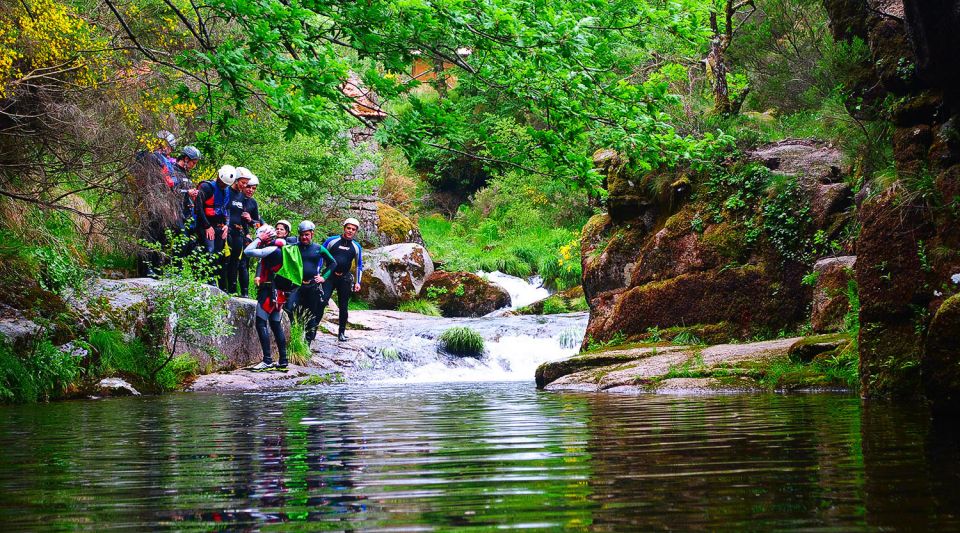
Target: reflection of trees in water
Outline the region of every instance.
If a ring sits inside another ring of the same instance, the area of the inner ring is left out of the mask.
[[[761,400],[772,405],[766,410],[757,405],[756,397],[717,397],[703,398],[658,396],[626,397],[597,397],[594,407],[593,436],[589,448],[595,462],[595,475],[591,482],[597,497],[605,503],[605,510],[595,514],[595,524],[619,528],[628,526],[649,529],[712,524],[731,525],[757,523],[750,521],[789,516],[815,505],[816,495],[806,491],[795,491],[789,487],[806,486],[816,465],[816,451],[810,429],[813,415],[804,409],[793,411],[777,407],[782,398],[766,397]]]
[[[803,528],[960,530],[960,446],[955,428],[932,426],[922,406],[904,406],[837,396],[745,396],[702,398],[608,396],[534,393],[486,386],[474,391],[453,386],[449,392],[393,389],[378,392],[352,389],[299,399],[256,395],[190,396],[7,407],[0,423],[0,521],[7,530],[127,525],[147,530],[179,523],[253,530],[268,522],[324,521],[337,530],[428,524],[441,527],[529,524],[538,521],[602,530]]]

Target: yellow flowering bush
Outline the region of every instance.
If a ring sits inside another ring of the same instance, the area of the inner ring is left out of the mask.
[[[45,75],[51,76],[83,86],[93,85],[97,83],[100,71],[96,56],[88,53],[100,47],[91,26],[71,8],[55,0],[32,0],[28,2],[11,3],[8,8],[0,11],[0,96],[5,96],[13,83],[29,77],[42,69]]]

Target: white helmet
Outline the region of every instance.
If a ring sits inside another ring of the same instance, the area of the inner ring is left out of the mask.
[[[257,176],[252,174],[251,173],[249,180],[247,184],[249,186],[256,186],[259,184],[259,180]]]
[[[360,222],[355,218],[352,217],[345,219],[342,225],[344,227],[351,224],[355,226],[359,229],[360,227]]]
[[[218,177],[221,182],[228,186],[231,186],[237,178],[237,169],[230,165],[223,165],[218,171]]]
[[[252,178],[253,174],[250,170],[245,167],[239,166],[241,167],[236,167],[236,179],[247,179]]]
[[[176,148],[176,139],[174,135],[170,132],[166,130],[162,130],[157,133],[157,137],[162,140],[166,142],[171,148]]]
[[[273,226],[268,224],[264,224],[257,229],[256,234],[257,238],[261,239],[261,241],[267,238],[271,238],[276,235],[276,231]]]

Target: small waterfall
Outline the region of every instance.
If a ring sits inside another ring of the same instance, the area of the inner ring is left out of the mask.
[[[420,343],[425,352],[425,358],[408,362],[395,370],[402,370],[402,374],[395,377],[384,379],[385,382],[423,383],[440,382],[526,381],[532,381],[537,367],[543,363],[569,357],[577,352],[580,343],[571,346],[565,339],[574,336],[582,338],[582,331],[574,330],[563,330],[553,337],[545,338],[538,338],[528,335],[504,336],[492,341],[486,341],[486,354],[482,359],[466,358],[453,358],[438,356],[435,341],[422,338]]]
[[[576,353],[585,333],[588,317],[587,312],[545,316],[526,315],[471,318],[430,318],[387,311],[365,311],[368,324],[384,326],[351,333],[349,344],[339,345],[332,341],[328,347],[314,347],[316,355],[326,359],[322,366],[343,371],[351,381],[389,382],[533,381],[536,368],[542,363],[568,357]],[[479,358],[452,356],[439,349],[439,338],[446,330],[460,326],[469,327],[484,338],[485,354]]]
[[[507,291],[511,297],[511,304],[510,309],[516,309],[533,303],[548,297],[550,293],[543,285],[543,279],[537,275],[526,280],[497,271],[486,273],[481,271],[477,274],[498,285]]]

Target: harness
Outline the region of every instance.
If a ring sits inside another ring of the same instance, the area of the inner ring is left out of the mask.
[[[229,208],[230,188],[222,189],[212,180],[206,180],[203,184],[208,184],[213,188],[214,194],[204,199],[203,209],[205,214],[208,218],[216,216],[226,216],[227,209]]]

